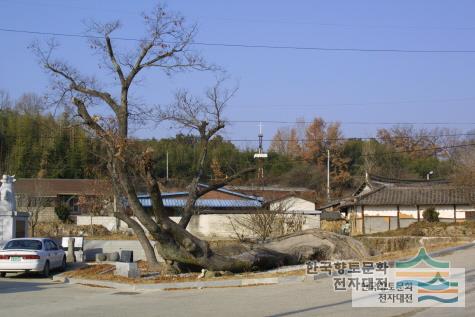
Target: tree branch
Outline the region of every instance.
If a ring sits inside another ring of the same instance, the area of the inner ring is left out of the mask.
[[[126,80],[120,65],[119,65],[115,56],[115,55],[109,35],[106,35],[105,40],[106,38],[106,42],[107,52],[110,59],[114,68],[115,68],[116,72],[118,75],[122,86],[126,86],[125,85]]]
[[[188,199],[186,204],[184,208],[182,217],[180,220],[179,225],[184,228],[186,228],[190,221],[193,214],[193,208],[197,200],[204,195],[209,192],[216,190],[225,186],[235,180],[248,173],[252,172],[257,169],[253,167],[242,170],[235,174],[218,183],[213,184],[206,187],[200,190],[195,189],[195,191],[189,193]],[[199,186],[196,184],[196,188]]]

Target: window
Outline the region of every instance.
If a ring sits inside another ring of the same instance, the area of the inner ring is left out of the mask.
[[[41,250],[42,248],[42,242],[37,240],[28,240],[24,239],[26,240],[12,240],[7,243],[4,248],[4,250],[13,250],[17,249],[22,250]]]
[[[52,250],[58,250],[59,248],[57,244],[52,240],[50,240],[50,242],[53,248]]]
[[[46,248],[44,248],[48,251],[53,251],[58,250],[58,248],[56,244],[52,241],[50,240],[46,240],[45,242]]]
[[[67,206],[68,207],[71,214],[78,214],[80,213],[78,201],[78,197],[73,195],[60,195],[59,198],[60,203],[61,203]]]

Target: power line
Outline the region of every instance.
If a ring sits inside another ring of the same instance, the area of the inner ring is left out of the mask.
[[[464,54],[471,54],[475,53],[475,50],[452,50],[418,49],[368,48],[333,47],[300,46],[286,45],[251,44],[237,43],[207,42],[195,41],[190,43],[190,45],[214,47],[242,48],[257,49],[268,49],[285,50],[308,51],[335,52],[387,53],[416,53],[443,54],[447,53]],[[50,36],[55,36],[75,38],[90,38],[103,39],[102,36],[85,35],[69,33],[46,32],[8,28],[0,28],[0,31],[4,32]],[[131,41],[141,42],[141,39],[125,37],[110,37],[114,40]],[[172,42],[163,42],[169,44],[175,44]]]
[[[411,122],[389,122],[385,121],[381,122],[357,121],[325,121],[325,123],[330,124],[335,124],[335,123],[351,125],[475,125],[475,122],[415,122],[417,121]],[[288,124],[300,124],[298,123],[306,124],[310,124],[314,121],[292,121],[270,120],[227,120],[227,122],[234,123],[258,123],[260,122],[265,123]]]

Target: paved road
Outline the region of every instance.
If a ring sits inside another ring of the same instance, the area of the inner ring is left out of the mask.
[[[330,279],[285,285],[176,291],[151,291],[132,293],[125,293],[115,289],[109,289],[78,285],[56,284],[51,281],[22,276],[0,280],[0,316],[12,317],[21,316],[65,316],[69,317],[82,316],[198,316],[273,316],[277,317],[296,316],[396,316],[400,317],[419,316],[475,316],[475,248],[469,248],[440,258],[450,260],[453,266],[466,268],[466,308],[448,308],[412,309],[389,308],[385,309],[373,308],[351,308],[351,293],[340,293],[336,294],[332,291]]]

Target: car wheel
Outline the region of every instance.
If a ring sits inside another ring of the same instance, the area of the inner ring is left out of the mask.
[[[6,276],[6,272],[0,272],[0,276],[1,278],[5,278]]]
[[[62,272],[66,271],[67,264],[66,261],[66,257],[63,257],[62,264],[60,268],[61,273]]]
[[[49,261],[46,261],[45,265],[44,266],[43,270],[41,274],[44,277],[49,277],[50,275],[50,268]]]

